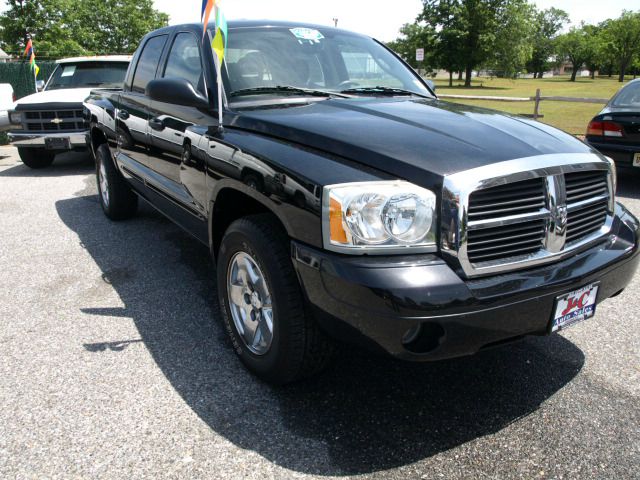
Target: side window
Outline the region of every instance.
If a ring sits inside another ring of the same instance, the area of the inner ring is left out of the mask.
[[[205,92],[204,80],[200,49],[198,42],[194,34],[190,33],[179,33],[175,38],[169,55],[164,73],[164,78],[179,78],[189,81],[193,86],[197,90],[204,94]]]
[[[132,85],[132,91],[139,93],[144,93],[148,83],[155,78],[155,74],[167,39],[167,35],[161,35],[149,39],[145,45],[139,59]]]

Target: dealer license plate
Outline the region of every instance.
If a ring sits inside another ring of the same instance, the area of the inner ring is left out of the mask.
[[[599,286],[594,284],[567,294],[557,298],[552,325],[551,331],[554,332],[564,329],[594,316],[595,315],[597,294]]]
[[[633,165],[635,167],[640,167],[640,153],[636,153],[634,154]]]
[[[53,137],[51,138],[45,138],[45,145],[46,149],[53,150],[70,150],[70,139],[67,137]]]

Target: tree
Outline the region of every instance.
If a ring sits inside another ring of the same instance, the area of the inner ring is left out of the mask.
[[[537,11],[534,23],[535,29],[532,39],[532,55],[526,66],[527,70],[534,74],[534,78],[542,78],[543,73],[549,70],[550,64],[549,60],[555,52],[555,46],[554,41],[560,31],[569,21],[569,15],[564,11],[553,7],[542,11]]]
[[[517,73],[523,70],[527,62],[532,57],[532,39],[535,29],[534,25],[535,19],[535,7],[525,1],[512,1],[506,3],[505,7],[499,11],[500,19],[493,50],[493,58],[490,64],[498,71],[498,75],[509,77],[515,77]]]
[[[98,2],[87,0],[7,0],[7,10],[0,20],[0,41],[5,50],[14,54],[22,54],[28,34],[33,38],[37,56],[58,58],[64,56],[111,53],[132,53],[140,40],[147,32],[168,24],[168,16],[154,9],[152,0],[102,0]]]
[[[595,80],[595,72],[601,69],[605,63],[604,58],[604,44],[602,36],[602,24],[597,26],[593,25],[586,25],[583,27],[589,40],[589,47],[587,50],[587,57],[585,60],[585,64],[590,73],[591,78]]]
[[[386,45],[397,53],[414,68],[419,67],[416,57],[416,50],[420,48],[425,48],[425,59],[422,65],[425,68],[435,67],[433,46],[434,42],[433,37],[433,31],[426,26],[415,23],[413,24],[405,24],[400,30],[401,37]]]
[[[591,56],[591,47],[589,43],[589,36],[583,25],[581,28],[574,27],[567,33],[559,36],[556,41],[557,49],[560,56],[568,60],[572,63],[573,69],[570,81],[575,82],[578,71]]]
[[[442,51],[447,51],[447,58],[452,58],[465,71],[465,86],[471,86],[472,71],[493,58],[494,49],[498,32],[505,17],[505,12],[514,4],[524,4],[526,0],[423,0],[423,10],[418,19],[425,22],[437,32],[438,43],[442,46]]]
[[[619,75],[619,81],[623,83],[626,72],[633,62],[635,57],[640,55],[640,12],[634,12],[624,11],[619,19],[609,20],[603,30],[603,40],[605,52],[618,67]]]

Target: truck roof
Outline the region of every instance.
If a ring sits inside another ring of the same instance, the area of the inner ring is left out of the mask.
[[[109,56],[89,56],[60,59],[55,62],[59,64],[72,63],[94,62],[98,61],[103,62],[129,62],[132,60],[132,56],[128,55],[111,55]]]
[[[262,27],[267,28],[271,27],[284,28],[292,28],[329,29],[336,31],[355,35],[366,36],[352,31],[341,29],[328,25],[321,25],[304,22],[297,22],[277,20],[270,20],[266,19],[260,20],[253,20],[242,19],[238,20],[229,20],[228,25],[229,29],[251,28],[258,28]],[[161,31],[170,31],[176,29],[187,29],[195,31],[199,30],[202,31],[202,23],[187,23],[180,25],[174,25],[162,28],[151,33],[157,33]],[[209,27],[215,27],[215,22],[210,22]]]

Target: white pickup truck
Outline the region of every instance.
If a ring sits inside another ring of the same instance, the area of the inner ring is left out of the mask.
[[[131,59],[131,56],[102,56],[98,57],[82,57],[59,60],[57,67],[46,84],[39,82],[38,93],[20,99],[9,113],[9,117],[12,127],[9,137],[11,143],[18,148],[19,154],[24,164],[31,168],[44,168],[50,166],[54,160],[56,154],[71,150],[80,151],[87,150],[87,140],[88,126],[83,116],[83,102],[94,88],[121,88]]]

